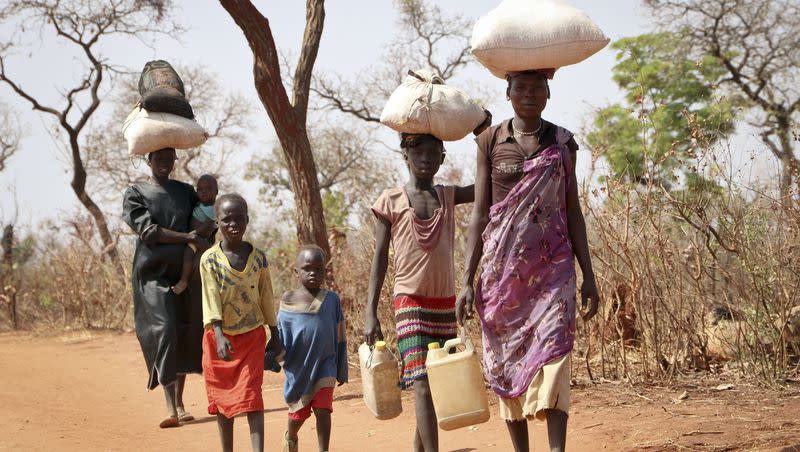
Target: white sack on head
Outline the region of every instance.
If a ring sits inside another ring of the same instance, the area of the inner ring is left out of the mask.
[[[432,72],[425,70],[409,71],[409,75],[392,94],[385,105],[380,118],[380,122],[399,132],[422,134],[430,134],[444,141],[456,141],[462,139],[480,125],[486,118],[484,110],[476,104],[463,92],[455,88],[445,85],[441,78]]]
[[[498,77],[505,78],[507,72],[551,68],[556,69],[583,61],[606,46],[609,40],[598,26],[582,11],[561,0],[504,0],[501,4],[478,20],[474,27],[471,40],[472,51],[477,60]]]
[[[159,112],[151,112],[137,106],[129,115],[123,124],[123,135],[127,142],[130,156],[143,155],[165,148],[188,149],[202,145],[208,139],[208,133],[196,121],[172,114]]]

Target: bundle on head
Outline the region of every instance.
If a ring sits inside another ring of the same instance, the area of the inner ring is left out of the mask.
[[[482,123],[486,117],[484,110],[461,91],[445,84],[441,77],[430,70],[421,70],[410,71],[402,84],[395,90],[387,101],[380,118],[381,123],[399,132],[414,134],[430,134],[443,141],[456,141],[462,139]]]
[[[146,63],[140,77],[138,85],[142,105],[147,111],[175,114],[190,119],[195,117],[191,106],[185,96],[185,91],[183,82],[174,69],[166,60],[155,60]]]

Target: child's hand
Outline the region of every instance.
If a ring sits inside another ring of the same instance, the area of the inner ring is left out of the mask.
[[[266,351],[271,353],[275,356],[276,360],[284,354],[284,348],[281,342],[278,337],[272,337],[268,342],[266,347]]]
[[[484,121],[478,127],[474,129],[473,134],[476,136],[480,135],[486,129],[491,126],[492,120],[492,115],[490,111],[485,109],[484,110],[486,117]]]
[[[474,301],[474,290],[470,285],[466,285],[459,294],[455,304],[455,312],[457,321],[459,325],[463,326],[466,320],[472,318]]]
[[[371,314],[367,314],[365,322],[364,333],[364,340],[368,345],[372,346],[376,340],[383,340],[384,338],[381,328],[380,322],[376,316]]]
[[[233,353],[232,345],[228,338],[221,334],[216,335],[216,347],[217,353],[219,358],[223,360],[228,361]]]

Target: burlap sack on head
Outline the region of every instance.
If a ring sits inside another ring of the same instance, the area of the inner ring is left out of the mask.
[[[596,24],[582,11],[561,0],[504,0],[501,4],[477,21],[473,29],[471,41],[472,51],[477,60],[492,72],[496,77],[505,78],[508,71],[520,71],[544,68],[558,68],[581,62],[605,47],[610,41]]]
[[[164,148],[189,149],[202,145],[208,139],[208,132],[194,120],[168,113],[152,112],[138,106],[129,115],[123,124],[123,135],[127,142],[130,156],[144,155]]]
[[[194,118],[193,110],[185,96],[184,83],[170,64],[162,59],[147,62],[140,76],[138,87],[143,107],[152,112],[172,113],[190,119]]]
[[[409,71],[409,75],[392,94],[385,105],[380,118],[380,122],[399,132],[421,134],[430,134],[444,141],[456,141],[463,138],[483,122],[486,118],[484,110],[476,104],[462,91],[446,85],[440,77],[431,71],[425,70]]]

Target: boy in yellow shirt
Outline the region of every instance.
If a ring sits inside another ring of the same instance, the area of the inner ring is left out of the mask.
[[[203,339],[203,370],[209,402],[208,412],[217,416],[223,451],[233,451],[233,417],[246,412],[253,451],[264,451],[264,409],[261,388],[263,380],[263,362],[266,340],[265,325],[269,327],[271,336],[267,349],[277,357],[282,349],[278,336],[269,268],[265,252],[243,240],[249,218],[246,201],[240,195],[228,194],[217,198],[215,212],[223,240],[210,248],[202,255],[200,269],[203,288],[203,319],[206,330]]]

